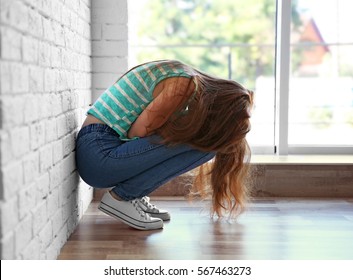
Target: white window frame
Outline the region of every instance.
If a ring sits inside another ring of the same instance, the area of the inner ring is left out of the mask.
[[[279,155],[298,154],[353,154],[353,138],[352,141],[352,146],[344,145],[335,146],[331,145],[288,145],[289,117],[289,95],[290,73],[290,48],[291,20],[292,0],[277,0],[277,11],[276,49],[275,88],[275,102],[276,106],[275,113],[275,154]]]
[[[278,0],[276,12],[277,13],[276,42],[276,53],[275,76],[275,102],[276,106],[275,119],[275,152],[279,155],[288,155],[288,135],[289,89],[290,65],[290,48],[291,4],[291,0]]]

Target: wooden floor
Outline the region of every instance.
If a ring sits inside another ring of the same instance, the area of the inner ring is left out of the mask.
[[[63,248],[58,259],[86,259],[91,260],[106,259],[221,259],[264,260],[336,260],[353,259],[353,199],[256,199],[247,212],[240,217],[237,222],[221,221],[214,221],[209,218],[207,204],[199,202],[190,203],[183,199],[159,198],[153,202],[161,208],[168,209],[172,216],[171,221],[165,223],[164,229],[153,231],[141,231],[135,230],[97,210],[97,203],[92,203],[77,228]]]

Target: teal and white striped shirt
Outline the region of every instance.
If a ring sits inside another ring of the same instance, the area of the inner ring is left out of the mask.
[[[124,75],[101,95],[92,106],[87,113],[99,119],[116,131],[120,136],[121,140],[127,141],[133,139],[128,139],[127,134],[130,128],[133,123],[153,99],[153,92],[156,85],[164,79],[172,77],[185,77],[192,78],[186,66],[177,61],[166,61],[157,61],[144,64],[132,69]]]

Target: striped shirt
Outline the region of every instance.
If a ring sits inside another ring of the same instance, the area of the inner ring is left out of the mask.
[[[128,139],[127,134],[131,126],[138,117],[153,99],[153,92],[156,85],[164,79],[172,77],[186,77],[191,78],[191,74],[187,73],[187,69],[184,65],[177,61],[171,61],[156,61],[140,65],[126,73],[115,83],[106,90],[96,101],[88,111],[87,113],[99,119],[116,131],[120,135],[120,139],[126,141],[134,139]]]

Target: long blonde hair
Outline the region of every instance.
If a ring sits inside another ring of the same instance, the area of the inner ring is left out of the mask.
[[[201,167],[194,183],[194,189],[203,197],[212,195],[212,212],[219,216],[223,216],[225,212],[231,214],[238,214],[242,212],[249,195],[249,188],[246,182],[249,168],[250,150],[245,137],[250,130],[250,113],[253,101],[253,93],[235,81],[217,78],[185,65],[177,61],[169,62],[184,68],[192,77],[197,86],[195,94],[189,99],[186,106],[181,106],[157,132],[164,139],[164,143],[171,144],[188,144],[199,150],[207,152],[216,152],[215,159]]]

